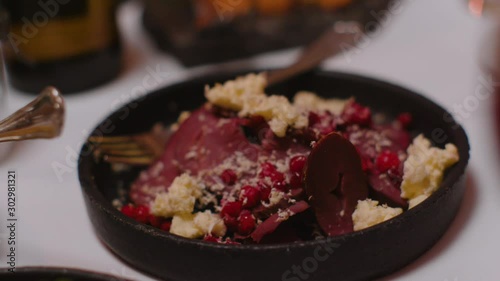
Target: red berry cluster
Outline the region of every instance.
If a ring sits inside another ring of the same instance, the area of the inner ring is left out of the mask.
[[[406,113],[401,113],[397,118],[397,119],[403,127],[404,128],[409,128],[411,125],[413,121],[413,116],[410,114],[412,113],[404,112]]]
[[[291,189],[303,188],[303,179],[305,166],[307,157],[303,155],[299,155],[290,159],[289,166],[290,177],[288,183],[284,173],[280,172],[275,165],[269,162],[262,163],[260,171],[258,175],[260,179],[258,186],[247,185],[242,187],[237,201],[223,202],[220,214],[223,219],[225,224],[229,231],[244,236],[250,235],[256,227],[256,219],[252,212],[254,208],[261,206],[262,201],[268,201],[272,188],[285,192]],[[221,175],[221,179],[227,184],[234,184],[233,180],[229,181],[224,179],[233,178],[228,176],[235,174],[232,170],[225,170]]]
[[[393,173],[398,173],[400,164],[401,163],[397,154],[394,152],[387,150],[385,150],[380,153],[377,157],[375,162],[378,172],[383,173],[389,172],[389,171]]]
[[[224,184],[225,183],[226,185],[230,185],[230,186],[235,184],[237,180],[237,175],[234,171],[230,169],[227,169],[223,171],[220,177]]]
[[[300,155],[292,158],[289,163],[289,168],[292,175],[291,174],[290,181],[290,186],[292,189],[296,189],[304,187],[303,186],[303,182],[304,172],[306,161],[307,160],[306,156]]]
[[[268,178],[271,181],[272,185],[271,187],[275,188],[279,190],[284,191],[286,190],[287,186],[285,179],[285,175],[277,170],[276,166],[268,162],[266,162],[261,165],[261,170],[258,176],[262,179]],[[266,185],[262,180],[262,185]]]
[[[347,104],[342,114],[342,119],[349,125],[358,124],[356,125],[365,126],[370,126],[372,122],[371,110],[367,107],[363,106],[358,103],[354,102]]]
[[[248,235],[255,229],[256,223],[255,218],[249,210],[243,209],[243,205],[242,201],[236,201],[232,202],[226,202],[223,206],[220,214],[223,219],[225,224],[229,231],[243,235]]]
[[[155,216],[150,213],[149,207],[141,205],[139,206],[135,206],[131,204],[127,204],[121,208],[121,212],[125,215],[141,223],[148,224],[165,231],[169,231],[171,226],[171,221]]]
[[[334,116],[329,112],[325,112],[321,114],[320,114],[313,112],[309,112],[308,118],[309,122],[309,127],[319,133],[318,137],[324,136],[336,130],[336,124]]]

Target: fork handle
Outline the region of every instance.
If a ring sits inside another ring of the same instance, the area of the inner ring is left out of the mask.
[[[347,49],[362,35],[362,29],[359,23],[350,21],[352,22],[339,22],[337,23],[326,31],[317,39],[307,46],[299,57],[291,66],[281,69],[270,71],[267,74],[268,85],[273,85],[305,72],[314,68],[326,59]]]
[[[65,107],[63,98],[57,89],[53,87],[48,87],[41,92],[34,100],[0,122],[0,142],[16,141],[41,138],[53,138],[60,135],[64,122]]]

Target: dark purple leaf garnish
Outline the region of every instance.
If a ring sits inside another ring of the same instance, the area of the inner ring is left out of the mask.
[[[369,181],[371,186],[374,193],[374,199],[394,207],[398,207],[407,208],[408,206],[407,201],[401,198],[401,192],[399,188],[401,182],[393,179],[387,174],[373,174],[369,176]]]
[[[365,175],[362,169],[361,160],[353,144],[339,134],[332,133],[319,140],[309,155],[306,166],[305,179],[306,192],[309,197],[309,201],[315,213],[319,224],[323,231],[330,236],[338,235],[348,233],[353,231],[353,226],[352,215],[359,200],[364,200],[368,195],[368,183]]]

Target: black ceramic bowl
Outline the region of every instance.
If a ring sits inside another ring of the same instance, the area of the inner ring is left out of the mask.
[[[464,174],[469,158],[469,145],[465,132],[442,108],[426,98],[406,89],[383,82],[355,75],[332,72],[315,71],[298,77],[272,88],[268,92],[292,96],[299,90],[313,91],[324,97],[355,97],[360,102],[369,106],[376,112],[382,112],[392,115],[405,111],[413,113],[415,131],[424,134],[439,146],[443,146],[445,142],[455,143],[459,150],[461,160],[447,171],[441,188],[420,205],[389,221],[361,231],[324,240],[288,244],[266,245],[223,245],[182,238],[137,222],[123,215],[111,205],[112,200],[118,197],[137,175],[138,170],[132,170],[119,174],[113,173],[108,164],[96,162],[90,146],[84,144],[79,161],[79,175],[89,216],[99,237],[112,251],[137,268],[166,280],[181,281],[218,281],[225,280],[238,281],[281,280],[288,281],[311,280],[331,281],[367,280],[394,272],[414,260],[435,244],[449,226],[460,206],[465,188]],[[93,134],[115,135],[135,133],[148,130],[158,121],[168,124],[174,122],[181,111],[194,109],[204,102],[203,89],[205,85],[234,78],[236,73],[194,79],[159,90],[127,105],[111,115],[96,128]]]
[[[17,281],[127,281],[127,279],[117,277],[93,272],[76,269],[49,267],[19,267],[21,268],[16,268],[14,273],[8,271],[8,269],[0,269],[0,280]]]

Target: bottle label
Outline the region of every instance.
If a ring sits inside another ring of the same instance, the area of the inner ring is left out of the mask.
[[[108,47],[117,40],[117,31],[115,17],[116,0],[41,0],[37,1],[29,0],[6,1],[5,5],[11,16],[12,26],[8,38],[12,49],[21,60],[33,63],[64,59],[100,50]]]

